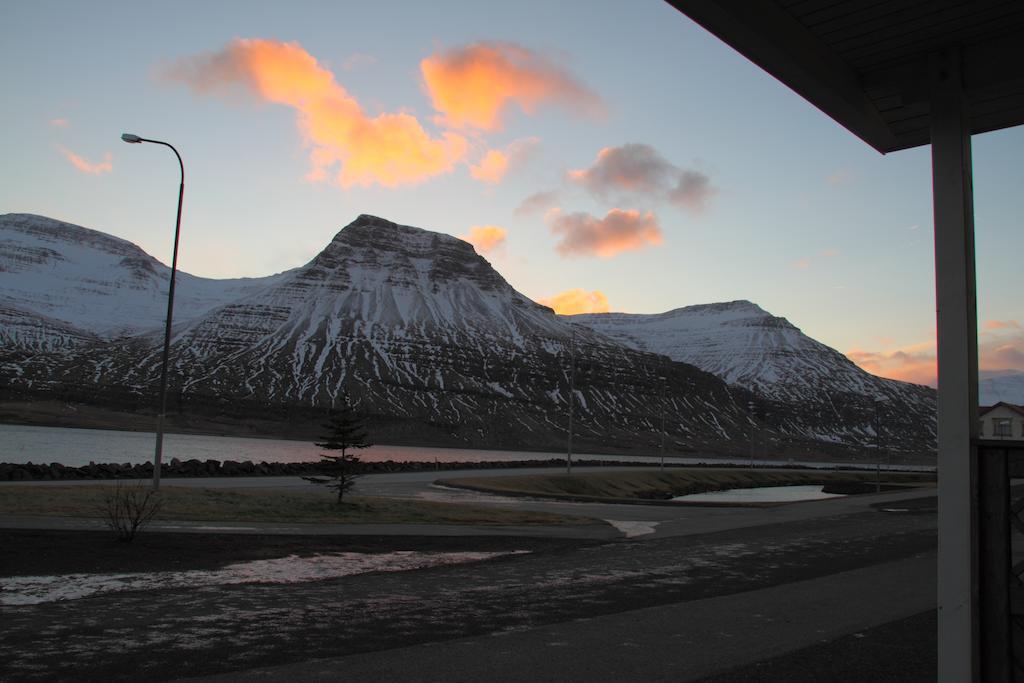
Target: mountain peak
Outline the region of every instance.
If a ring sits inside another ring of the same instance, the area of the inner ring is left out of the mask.
[[[390,245],[402,245],[413,250],[426,250],[435,249],[442,244],[447,248],[474,254],[473,246],[462,240],[445,233],[436,232],[413,226],[399,224],[381,217],[368,214],[360,214],[356,219],[336,234],[334,241],[352,242],[386,248]]]

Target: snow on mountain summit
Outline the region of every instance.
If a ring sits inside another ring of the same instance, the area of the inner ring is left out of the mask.
[[[24,317],[18,337],[12,331],[0,333],[0,343],[34,345],[38,348],[55,348],[76,337],[114,338],[161,326],[164,321],[170,269],[132,243],[104,233],[50,218],[29,214],[0,214],[0,306],[25,312],[38,323],[29,324]],[[280,277],[218,280],[198,277],[178,271],[175,319],[185,320],[275,281]]]
[[[773,315],[748,300],[690,306],[658,314],[582,314],[570,318],[635,349],[666,355],[696,366],[730,383],[787,406],[789,429],[822,438],[870,441],[874,434],[873,420],[876,400],[883,401],[879,409],[889,416],[890,425],[898,416],[909,423],[906,429],[921,430],[928,439],[934,438],[934,391],[929,388],[877,377],[861,369],[842,354],[808,336],[784,318]],[[835,425],[845,425],[838,432]]]

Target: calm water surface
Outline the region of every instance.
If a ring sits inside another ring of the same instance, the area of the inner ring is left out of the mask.
[[[79,466],[94,462],[139,463],[153,461],[155,433],[0,424],[0,462],[19,463],[58,463],[68,466]],[[165,434],[163,458],[166,463],[172,458],[181,459],[286,462],[318,461],[321,450],[309,442],[271,439],[175,434]],[[370,462],[392,461],[430,462],[547,460],[553,458],[564,458],[564,453],[547,453],[378,445],[359,451],[360,459]],[[573,457],[600,460],[627,460],[641,462],[657,462],[659,458],[636,456],[610,456],[578,454]],[[665,462],[698,463],[708,459],[667,457]]]
[[[836,494],[823,493],[821,485],[797,485],[793,486],[766,487],[735,489],[681,496],[671,499],[675,501],[688,502],[720,502],[724,503],[765,502],[792,502],[808,500],[817,500],[844,496]]]
[[[0,424],[0,462],[17,463],[58,463],[68,466],[86,465],[91,461],[99,463],[140,463],[153,461],[155,433]],[[175,434],[165,434],[163,460],[180,459],[291,462],[318,461],[321,450],[309,442],[272,439]],[[476,462],[545,460],[566,457],[564,452],[530,452],[381,445],[359,451],[360,459],[370,462],[391,461],[420,462]],[[785,462],[715,457],[684,457],[666,456],[665,463],[694,464],[785,465]],[[660,456],[624,455],[612,456],[577,453],[574,458],[593,460],[657,463]],[[835,464],[821,461],[789,462],[794,465],[831,468]],[[935,468],[903,466],[898,469],[927,471]]]

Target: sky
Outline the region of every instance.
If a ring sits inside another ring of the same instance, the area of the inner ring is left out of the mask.
[[[611,311],[655,313],[695,304],[748,299],[879,375],[934,385],[935,306],[929,148],[881,155],[661,0],[524,2],[263,2],[93,3],[15,0],[5,3],[0,24],[0,83],[5,101],[0,129],[0,212],[38,213],[123,237],[169,264],[179,175],[174,157],[165,147],[121,143],[123,131],[173,143],[183,157],[187,172],[179,267],[192,274],[215,278],[263,276],[306,263],[362,212],[468,239],[517,290],[562,312]],[[1024,371],[1024,302],[1021,295],[1024,126],[973,137],[981,369]]]

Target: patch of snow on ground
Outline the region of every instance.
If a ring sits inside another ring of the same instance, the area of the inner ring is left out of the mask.
[[[212,570],[107,574],[72,574],[56,576],[20,576],[0,578],[0,606],[29,605],[81,598],[102,593],[222,585],[265,583],[289,584],[329,579],[370,572],[396,572],[484,560],[504,555],[524,553],[530,551],[434,553],[410,551],[374,554],[349,552],[301,557],[293,555],[287,557],[236,563]]]
[[[609,520],[603,520],[611,525],[626,536],[628,538],[650,534],[654,533],[655,528],[660,522]]]

